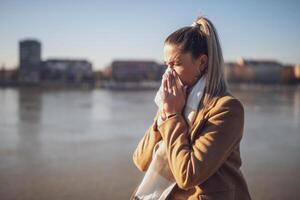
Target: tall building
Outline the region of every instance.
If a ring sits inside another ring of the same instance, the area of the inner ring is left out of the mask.
[[[39,82],[40,77],[41,63],[41,43],[37,40],[27,39],[19,42],[19,59],[20,57],[19,66],[19,80],[23,83],[35,83]]]

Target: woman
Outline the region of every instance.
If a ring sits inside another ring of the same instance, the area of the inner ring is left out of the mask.
[[[189,199],[230,200],[247,200],[251,199],[246,182],[240,168],[242,163],[240,155],[240,145],[244,128],[244,109],[242,103],[230,93],[224,74],[222,52],[217,33],[212,23],[205,17],[201,16],[190,26],[181,28],[168,36],[164,44],[164,58],[169,72],[165,74],[162,81],[161,106],[156,115],[153,123],[146,132],[133,154],[133,160],[138,169],[149,174],[131,196],[137,199],[160,199],[183,200]],[[199,106],[193,111],[193,101]],[[151,197],[136,195],[149,193]],[[201,90],[202,83],[205,82],[205,88]],[[194,91],[196,95],[190,96]],[[159,195],[154,198],[154,193]],[[201,93],[201,99],[197,98]]]

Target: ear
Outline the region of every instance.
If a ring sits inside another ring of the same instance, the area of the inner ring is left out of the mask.
[[[205,66],[208,62],[208,56],[206,54],[202,54],[199,58],[200,64],[201,66]]]
[[[196,66],[198,66],[200,71],[203,71],[205,67],[206,65],[207,67],[208,60],[208,56],[205,54],[203,54],[199,56],[196,60]]]

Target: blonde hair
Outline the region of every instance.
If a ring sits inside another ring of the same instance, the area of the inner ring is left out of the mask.
[[[224,70],[224,62],[222,50],[217,32],[214,26],[210,20],[205,17],[201,16],[197,18],[196,23],[199,24],[200,31],[205,35],[207,43],[208,51],[208,64],[207,73],[206,88],[203,101],[205,105],[209,105],[210,98],[216,98],[224,93],[229,91],[229,89]]]
[[[228,83],[225,77],[224,68],[224,63],[222,51],[217,32],[212,22],[204,16],[196,17],[196,20],[193,24],[193,26],[184,27],[179,29],[171,34],[166,38],[165,43],[166,43],[178,46],[180,50],[184,53],[191,52],[194,58],[202,54],[206,54],[208,57],[208,62],[206,70],[206,84],[203,97],[200,106],[203,106],[204,109],[208,108],[211,104],[213,99],[218,97],[229,91]]]

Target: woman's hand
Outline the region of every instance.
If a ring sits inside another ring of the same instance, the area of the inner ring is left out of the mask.
[[[171,73],[167,73],[165,79],[164,77],[163,86],[164,90],[162,100],[163,98],[163,111],[165,115],[166,116],[177,113],[181,115],[184,106],[186,102],[186,91],[187,87],[182,85],[181,84],[178,76],[174,70],[173,69]]]

